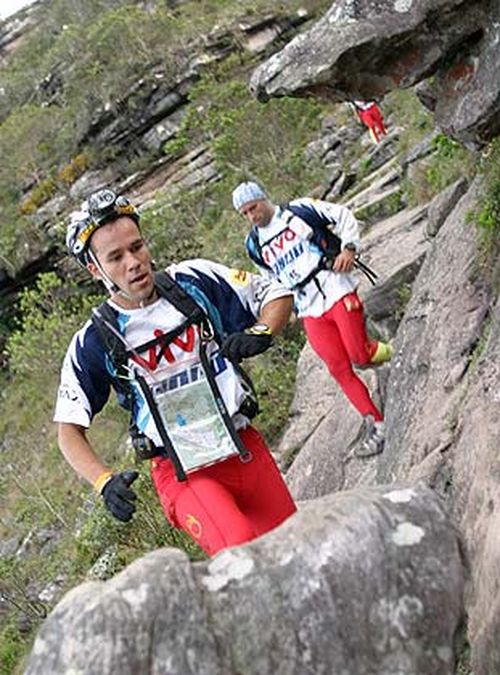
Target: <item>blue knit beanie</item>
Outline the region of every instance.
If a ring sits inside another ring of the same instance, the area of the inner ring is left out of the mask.
[[[241,207],[250,202],[256,200],[266,200],[267,196],[263,189],[255,182],[241,182],[235,189],[232,194],[232,199],[235,210],[239,211]]]

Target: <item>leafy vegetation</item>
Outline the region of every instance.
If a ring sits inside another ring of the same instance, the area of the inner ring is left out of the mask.
[[[483,244],[487,250],[494,254],[500,243],[500,141],[498,138],[494,140],[483,154],[480,171],[484,178],[484,185],[483,196],[480,209],[477,213],[477,223]]]
[[[392,91],[384,100],[383,106],[385,115],[387,117],[391,116],[395,124],[401,124],[398,142],[398,150],[400,155],[404,157],[409,151],[412,148],[419,143],[429,134],[433,131],[433,120],[432,116],[422,105],[411,89]],[[400,123],[404,120],[404,125]]]
[[[429,187],[429,192],[431,197],[443,190],[444,188],[462,177],[471,177],[475,171],[476,161],[475,155],[459,144],[443,134],[439,134],[433,138],[431,146],[434,151],[429,160],[425,165],[425,178]]]
[[[403,182],[405,202],[410,205],[423,204],[428,202],[446,187],[462,177],[471,178],[477,169],[477,155],[441,133],[435,135],[432,115],[428,113],[411,90],[398,90],[388,95],[384,102],[384,109],[397,120],[404,120],[404,126],[399,131],[398,148],[400,154],[403,158],[413,146],[421,142],[430,141],[429,153],[411,166],[411,172]]]
[[[167,143],[165,153],[193,148],[203,140],[208,144],[221,179],[197,190],[179,193],[168,202],[157,205],[143,216],[155,256],[160,262],[195,254],[202,254],[206,257],[216,257],[223,262],[245,266],[247,262],[242,245],[243,221],[231,210],[230,195],[239,180],[258,179],[277,202],[306,193],[320,176],[320,167],[306,160],[304,147],[319,127],[322,109],[316,102],[292,99],[277,99],[262,107],[250,94],[237,60],[228,59],[226,63],[207,72],[190,93],[190,108],[174,141]],[[171,224],[167,230],[163,223]]]
[[[496,137],[482,153],[479,170],[482,181],[482,194],[475,209],[468,216],[469,223],[477,229],[480,252],[479,266],[481,275],[489,279],[495,291],[498,292],[500,288],[500,265],[499,261],[500,245],[500,141]]]

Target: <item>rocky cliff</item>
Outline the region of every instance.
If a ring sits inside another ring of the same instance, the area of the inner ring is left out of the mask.
[[[480,0],[469,2],[458,0],[376,0],[355,0],[351,2],[337,0],[311,30],[300,34],[282,50],[257,69],[250,83],[257,96],[264,100],[271,96],[319,96],[335,101],[378,98],[397,87],[406,87],[425,81],[420,88],[422,101],[435,111],[436,124],[449,135],[473,147],[479,147],[498,134],[500,127],[499,117],[500,97],[498,71],[500,55],[497,47],[499,36],[499,5],[493,0]]]
[[[486,675],[500,671],[500,656],[494,636],[499,634],[498,586],[500,578],[500,559],[494,530],[498,528],[500,489],[497,444],[500,429],[498,350],[499,286],[492,282],[498,272],[498,261],[493,261],[493,269],[481,270],[481,250],[470,218],[481,190],[480,178],[469,187],[460,180],[424,209],[403,211],[376,224],[363,240],[371,264],[383,273],[384,283],[377,289],[364,288],[366,306],[381,334],[393,339],[397,351],[389,367],[367,377],[372,388],[378,389],[385,411],[388,433],[386,451],[376,459],[360,460],[347,451],[355,435],[358,421],[309,349],[305,348],[299,368],[299,385],[294,406],[295,415],[283,439],[280,452],[291,453],[302,447],[287,476],[297,499],[309,499],[351,487],[401,479],[429,484],[445,501],[465,544],[471,569],[466,596],[473,672]],[[497,5],[478,3],[474,21],[469,21],[461,3],[442,3],[441,11],[434,3],[406,3],[407,11],[394,12],[398,3],[335,3],[323,19],[257,70],[252,81],[257,93],[264,91],[272,95],[318,93],[344,85],[343,94],[375,95],[378,86],[387,87],[394,74],[380,82],[370,67],[351,79],[349,68],[376,49],[383,53],[385,39],[392,52],[386,68],[398,72],[404,82],[413,82],[429,72],[429,59],[441,60],[440,73],[433,86],[441,93],[435,102],[436,122],[463,141],[491,137],[497,133],[499,72],[483,81],[481,72],[491,66],[492,43],[498,41]],[[461,14],[448,38],[460,36],[453,49],[452,69],[447,71],[442,62],[442,43],[431,36],[443,9],[450,20],[456,10]],[[476,32],[480,21],[480,40],[474,44],[476,74],[460,80],[451,90],[442,88],[443,80],[466,70],[454,69],[471,47],[462,30]],[[397,329],[392,322],[398,309],[394,289],[403,283],[411,282],[411,297]],[[300,48],[309,68],[298,67],[293,55]],[[400,50],[390,37],[393,31],[406,36]],[[313,52],[309,46],[321,39],[326,51]],[[417,43],[427,47],[406,51],[418,33]],[[381,33],[374,18],[390,29]],[[474,96],[474,123],[472,113],[468,96]],[[399,25],[403,16],[409,20],[404,29]],[[342,78],[336,69],[343,63]],[[412,22],[421,27],[413,33]]]

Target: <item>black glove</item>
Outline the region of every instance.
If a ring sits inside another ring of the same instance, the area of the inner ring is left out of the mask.
[[[136,508],[134,502],[137,498],[135,493],[130,489],[130,485],[139,477],[139,472],[132,470],[127,470],[121,473],[114,474],[105,484],[101,492],[103,498],[106,506],[113,516],[121,521],[126,522],[130,520]]]
[[[234,362],[238,362],[245,358],[251,357],[266,351],[273,343],[273,338],[270,329],[264,324],[256,324],[256,325],[241,332],[233,333],[227,337],[222,346],[221,352],[223,356]]]

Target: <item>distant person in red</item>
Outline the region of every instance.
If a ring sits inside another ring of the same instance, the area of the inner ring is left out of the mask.
[[[351,106],[356,113],[361,122],[369,129],[370,135],[375,144],[379,144],[381,136],[385,136],[387,133],[382,114],[376,102],[372,101],[367,101],[355,100],[350,102]]]

